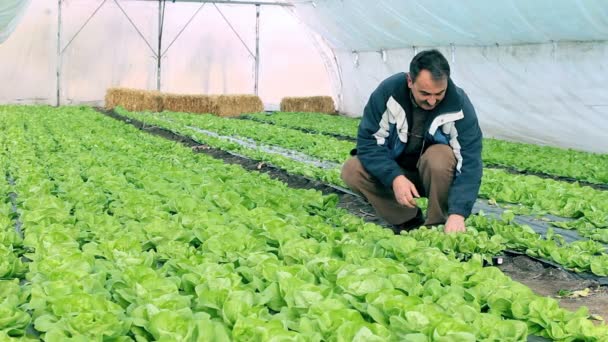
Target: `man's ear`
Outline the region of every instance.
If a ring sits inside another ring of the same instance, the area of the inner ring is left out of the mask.
[[[409,88],[411,89],[413,85],[413,83],[410,75],[408,72],[407,77],[407,83]]]

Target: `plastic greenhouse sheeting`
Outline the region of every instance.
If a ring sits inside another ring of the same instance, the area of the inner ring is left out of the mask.
[[[61,15],[61,59],[57,58],[58,1],[32,0],[21,23],[6,42],[0,46],[0,75],[4,81],[0,85],[0,103],[39,103],[55,105],[57,101],[57,66],[61,66],[59,83],[61,104],[103,104],[106,88],[117,86],[144,89],[157,89],[158,16],[158,1],[121,0],[116,2],[99,0],[63,0]],[[255,58],[249,52],[255,54],[256,6],[167,1],[161,53],[166,51],[162,56],[161,91],[176,93],[231,94],[254,93]],[[287,96],[330,95],[332,91],[326,66],[309,32],[288,10],[274,6],[260,6],[260,60],[259,95],[269,109],[277,109],[281,98]]]
[[[14,30],[21,18],[30,1],[31,0],[2,0],[0,3],[0,43],[4,42],[10,35]]]
[[[485,46],[497,44],[506,45],[540,43],[555,41],[578,41],[605,40],[608,36],[608,6],[604,0],[538,0],[532,1],[520,0],[487,1],[479,0],[457,1],[435,0],[388,0],[372,2],[365,0],[326,0],[304,1],[293,0],[298,14],[310,27],[323,35],[335,49],[350,51],[377,51],[381,49],[396,49],[408,46],[427,46],[462,45]]]
[[[594,152],[608,152],[608,61],[608,44],[604,42],[563,42],[565,43],[509,46],[439,48],[451,62],[452,76],[456,83],[466,91],[475,106],[484,134],[489,137],[572,148]],[[342,73],[342,111],[353,116],[360,116],[370,94],[382,79],[397,72],[406,71],[417,49],[405,48],[386,52],[386,62],[375,52],[359,53],[357,66],[353,61],[353,54],[349,52],[336,52]]]
[[[595,152],[608,152],[608,64],[608,2],[602,0],[560,1],[543,0],[533,1],[522,0],[492,1],[475,0],[465,1],[425,0],[411,1],[389,0],[374,2],[363,0],[322,0],[318,1],[294,1],[296,13],[310,28],[324,37],[332,47],[337,57],[341,76],[340,111],[352,116],[361,116],[366,101],[379,82],[388,76],[408,69],[410,60],[417,52],[430,47],[439,48],[451,62],[455,82],[466,91],[474,104],[485,135],[504,139],[572,148]]]

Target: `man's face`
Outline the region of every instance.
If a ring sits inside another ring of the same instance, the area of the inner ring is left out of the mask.
[[[442,101],[445,96],[448,84],[448,78],[443,78],[437,81],[433,79],[431,73],[427,70],[421,70],[414,82],[408,74],[408,86],[411,90],[414,100],[418,106],[425,110],[432,110]]]

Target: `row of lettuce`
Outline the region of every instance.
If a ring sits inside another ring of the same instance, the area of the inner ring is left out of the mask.
[[[354,147],[352,142],[338,140],[321,134],[306,133],[288,128],[251,121],[233,120],[207,115],[194,115],[182,113],[147,113],[129,112],[119,108],[115,110],[120,114],[153,125],[169,129],[177,133],[191,137],[200,142],[255,159],[269,162],[290,172],[314,178],[334,185],[345,186],[340,177],[340,165],[349,155],[350,150]],[[568,229],[576,229],[583,237],[608,244],[608,191],[599,190],[573,183],[564,182],[533,176],[515,175],[502,170],[485,169],[479,197],[502,203],[519,204],[513,209],[520,213],[543,215],[547,213],[577,220],[554,222],[556,226]],[[320,160],[336,163],[334,168],[323,168],[296,160],[258,148],[252,148],[221,137],[208,135],[205,131],[210,131],[225,137],[239,137],[252,140],[262,145],[271,146],[279,146],[297,151]]]
[[[539,213],[550,212],[577,218],[579,208],[589,208],[589,214],[576,221],[554,223],[565,228],[577,227],[580,234],[591,238],[571,244],[565,244],[561,236],[550,233],[548,239],[544,239],[527,227],[521,227],[515,230],[507,228],[500,231],[509,238],[500,246],[521,251],[533,256],[538,256],[552,260],[568,268],[578,271],[591,271],[598,275],[605,275],[606,261],[605,247],[596,241],[608,242],[606,223],[606,210],[598,210],[587,202],[590,195],[607,197],[608,193],[568,183],[528,176],[519,176],[496,170],[486,170],[481,195],[487,198],[493,198],[512,203],[523,202],[530,207],[519,207],[517,211]],[[199,141],[217,147],[258,159],[269,161],[294,173],[299,173],[304,167],[317,172],[306,175],[328,175],[330,171],[338,175],[339,169],[327,170],[257,149],[246,147],[235,142],[206,134],[200,128],[220,134],[254,139],[259,142],[296,148],[307,144],[298,143],[297,139],[303,140],[307,143],[323,145],[321,138],[311,139],[310,134],[256,123],[242,123],[209,115],[202,116],[177,113],[156,114],[127,112],[119,109],[119,113],[190,136]],[[496,233],[491,226],[483,224],[480,229],[492,229],[490,233]],[[496,220],[492,220],[497,227],[505,227]],[[333,179],[328,177],[317,177],[325,181]],[[595,218],[597,222],[589,222],[590,218]],[[529,193],[536,187],[536,192]],[[533,198],[534,194],[541,198]],[[515,226],[510,222],[509,227]],[[256,136],[253,132],[259,132]]]
[[[517,225],[510,218],[506,218],[505,222],[478,217],[472,217],[468,224],[479,231],[484,231],[493,237],[489,240],[488,235],[463,237],[464,241],[448,240],[446,251],[453,251],[459,255],[468,255],[473,252],[494,255],[506,249],[517,250],[532,256],[544,258],[558,263],[569,269],[590,272],[601,276],[608,275],[608,256],[605,252],[605,246],[595,240],[606,241],[603,235],[608,230],[601,228],[581,226],[578,232],[592,238],[569,244],[565,243],[562,237],[550,231],[547,238],[543,238],[528,227]],[[170,129],[178,133],[188,135],[201,142],[254,158],[269,161],[286,169],[290,172],[298,173],[301,169],[289,167],[293,165],[301,168],[306,167],[314,168],[318,173],[329,172],[327,170],[256,149],[243,146],[232,141],[202,133],[199,127],[216,133],[242,136],[250,133],[240,134],[239,127],[234,127],[234,121],[213,116],[194,116],[186,114],[155,115],[118,111],[122,114]],[[492,178],[492,185],[507,196],[512,196],[511,192],[503,190],[505,183],[521,184],[520,178],[526,178],[496,171],[500,175],[508,178]],[[426,236],[434,246],[442,247],[444,241],[435,230],[432,237]],[[263,142],[266,132],[263,127],[256,127],[260,132],[256,139]],[[561,185],[562,183],[535,177],[533,179],[543,183],[550,182]],[[526,194],[526,188],[521,186],[519,194]],[[289,131],[284,136],[291,134],[296,135],[304,133]],[[278,128],[269,127],[271,131],[278,134]],[[519,211],[531,211],[531,208],[520,208]],[[563,182],[564,186],[575,186]],[[230,127],[224,130],[223,125]],[[275,137],[273,141],[281,140]],[[578,201],[580,205],[585,201]],[[605,193],[597,191],[600,195]],[[290,163],[283,164],[286,160]]]
[[[13,232],[16,218],[23,222],[24,239],[12,233],[1,241],[17,257],[25,257],[29,262],[3,275],[2,292],[0,330],[3,340],[29,340],[144,341],[148,340],[249,341],[270,340],[313,341],[482,340],[523,341],[530,333],[557,340],[601,341],[608,336],[607,325],[593,325],[585,308],[572,313],[560,308],[555,300],[535,295],[530,289],[511,280],[494,267],[483,267],[482,259],[492,248],[499,249],[497,238],[477,230],[454,237],[434,230],[420,230],[417,234],[395,236],[391,231],[363,221],[336,207],[336,199],[311,190],[295,190],[262,174],[248,172],[146,134],[85,108],[9,107],[0,110],[3,127],[1,165],[16,185],[2,185],[2,192],[16,192],[17,218],[3,205],[3,231]],[[466,244],[466,238],[479,238],[487,244]],[[457,252],[450,245],[474,250]]]
[[[553,147],[503,141],[494,139],[484,139],[483,161],[487,165],[510,167],[522,171],[527,171],[572,178],[577,180],[600,184],[608,184],[608,155],[589,153],[579,151],[562,149]],[[341,116],[332,116],[315,113],[285,113],[280,112],[269,114],[262,113],[244,115],[245,118],[257,121],[319,134],[335,135],[353,139],[357,136],[359,120]]]

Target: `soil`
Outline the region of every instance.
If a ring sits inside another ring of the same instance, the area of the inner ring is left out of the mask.
[[[546,263],[535,260],[523,255],[504,255],[503,264],[498,266],[502,271],[513,279],[526,285],[539,295],[552,297],[558,299],[562,307],[571,310],[575,310],[582,306],[588,306],[590,314],[595,315],[608,319],[608,287],[602,286],[596,280],[583,279],[574,274]],[[148,126],[139,121],[122,116],[112,111],[98,109],[99,112],[132,125],[151,134],[160,136],[183,144],[192,148],[193,152],[206,154],[230,164],[238,164],[247,170],[266,173],[271,177],[281,181],[294,188],[319,190],[324,194],[336,194],[340,198],[339,207],[346,209],[352,214],[363,218],[367,221],[386,227],[390,226],[382,219],[377,217],[373,209],[364,199],[345,190],[314,180],[302,176],[290,174],[286,171],[260,161],[253,160],[198,143],[192,139],[174,133],[166,129],[154,126]],[[577,291],[590,288],[588,296],[576,298],[559,297],[560,291]]]
[[[589,313],[603,318],[608,320],[608,287],[600,285],[597,281],[588,279],[582,279],[576,275],[558,268],[552,267],[523,255],[517,256],[510,256],[506,255],[503,260],[503,264],[498,266],[503,272],[514,280],[524,284],[529,287],[536,293],[543,296],[547,296],[555,298],[560,302],[561,307],[571,310],[576,310],[582,306],[588,307]],[[589,289],[588,296],[575,298],[571,292]]]

